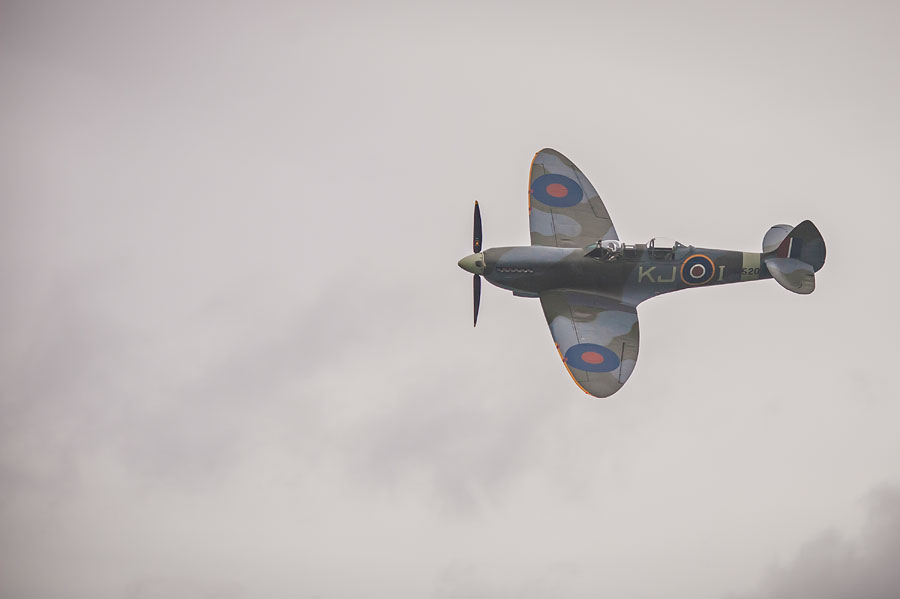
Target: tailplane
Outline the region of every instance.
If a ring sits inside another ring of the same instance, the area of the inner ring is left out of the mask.
[[[769,230],[763,240],[764,263],[774,279],[785,288],[798,294],[810,294],[815,288],[815,278],[814,273],[821,269],[824,264],[826,252],[824,240],[812,221],[807,220],[792,228],[787,225],[776,225]]]

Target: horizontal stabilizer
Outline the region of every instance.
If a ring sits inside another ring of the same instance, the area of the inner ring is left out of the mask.
[[[787,258],[771,257],[765,259],[765,264],[773,278],[787,290],[800,294],[808,294],[813,292],[815,288],[815,278],[813,266],[796,258]]]

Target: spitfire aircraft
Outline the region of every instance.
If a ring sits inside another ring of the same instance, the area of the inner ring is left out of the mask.
[[[826,252],[823,237],[809,219],[795,226],[773,225],[763,238],[761,253],[702,248],[656,237],[645,244],[625,244],[620,241],[607,210],[591,183],[569,159],[553,149],[543,149],[535,155],[530,169],[529,206],[531,246],[482,249],[481,214],[476,201],[474,217],[473,254],[461,259],[458,266],[473,274],[474,321],[477,325],[482,276],[496,286],[513,292],[514,296],[540,298],[544,313],[561,359],[575,382],[584,392],[597,397],[608,397],[620,389],[632,373],[638,356],[639,336],[637,305],[650,298],[684,289],[773,278],[786,289],[799,294],[809,294],[815,289],[815,273],[823,266]]]

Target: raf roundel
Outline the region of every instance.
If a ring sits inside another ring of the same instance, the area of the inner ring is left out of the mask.
[[[580,185],[572,179],[563,175],[555,174],[546,174],[536,178],[532,183],[530,191],[534,199],[548,206],[560,208],[566,208],[574,206],[582,201],[584,193]]]
[[[712,260],[707,256],[700,254],[696,254],[687,258],[682,264],[680,273],[682,280],[685,284],[693,286],[705,284],[710,281],[715,273],[715,266]]]
[[[589,343],[582,343],[574,345],[567,350],[565,356],[565,361],[568,366],[589,372],[595,372],[599,373],[612,371],[619,367],[620,363],[619,356],[607,347],[601,345]]]

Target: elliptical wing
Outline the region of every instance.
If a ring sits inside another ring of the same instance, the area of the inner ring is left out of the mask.
[[[600,240],[618,239],[617,233],[603,202],[586,176],[566,157],[553,149],[545,148],[536,154],[531,165],[529,183],[529,220],[531,235],[531,244],[565,248],[581,248]]]
[[[639,330],[638,317],[635,307],[615,301],[597,294],[568,290],[556,290],[540,294],[541,302],[551,333],[564,364],[577,385],[588,394],[601,398],[610,396],[621,388],[632,373],[637,359],[639,346]]]

